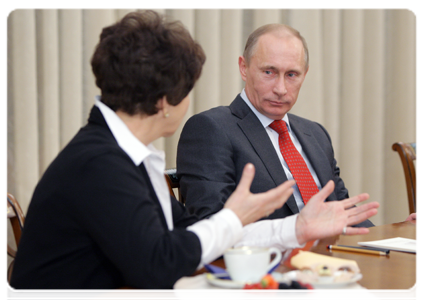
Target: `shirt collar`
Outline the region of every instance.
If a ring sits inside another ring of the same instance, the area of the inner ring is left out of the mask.
[[[244,101],[250,108],[257,117],[262,124],[264,128],[268,127],[274,120],[270,118],[269,118],[258,111],[252,104],[248,98],[246,94],[245,89],[243,89],[241,93],[241,97]],[[284,114],[286,115],[282,118],[286,123],[289,131],[291,131],[290,129],[290,125],[289,121],[288,114]]]
[[[140,165],[145,159],[147,157],[153,154],[157,155],[161,157],[165,154],[160,152],[163,152],[158,150],[151,144],[146,146],[140,141],[135,137],[123,121],[118,117],[116,113],[103,103],[101,101],[101,97],[96,95],[95,104],[100,110],[107,124],[118,144],[127,155],[131,158],[135,165]]]

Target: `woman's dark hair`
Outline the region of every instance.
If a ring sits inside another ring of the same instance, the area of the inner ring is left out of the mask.
[[[100,36],[100,40],[91,60],[92,69],[96,79],[96,84],[101,90],[101,101],[114,111],[121,110],[131,115],[139,113],[153,115],[158,112],[156,105],[158,100],[166,96],[168,103],[174,106],[180,103],[188,94],[201,74],[201,70],[205,60],[205,54],[200,45],[193,40],[189,33],[180,22],[166,22],[160,15],[153,11],[147,11],[142,13],[138,12],[129,13],[120,21],[114,25],[104,28]]]

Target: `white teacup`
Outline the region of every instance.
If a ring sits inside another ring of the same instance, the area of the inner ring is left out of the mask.
[[[229,249],[224,253],[224,259],[227,271],[229,274],[232,280],[244,282],[258,282],[275,266],[280,263],[282,256],[280,250],[276,248],[270,248],[248,247],[244,247]],[[270,263],[271,255],[276,253],[276,255]]]

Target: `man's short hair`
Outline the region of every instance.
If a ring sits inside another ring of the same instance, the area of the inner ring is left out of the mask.
[[[193,40],[189,33],[180,22],[166,22],[163,17],[153,11],[128,13],[122,20],[111,26],[103,28],[100,39],[91,60],[92,69],[96,79],[96,84],[101,90],[101,101],[114,111],[121,110],[131,115],[139,113],[149,115],[153,115],[158,112],[157,101],[165,96],[169,104],[176,106],[188,95],[201,73],[202,67],[205,61],[205,54],[200,45]]]
[[[284,31],[289,33],[298,38],[302,43],[304,48],[305,58],[305,68],[307,71],[309,64],[309,56],[308,47],[306,41],[297,30],[287,25],[283,24],[268,24],[263,26],[262,26],[257,29],[251,33],[247,40],[243,55],[246,61],[247,65],[248,65],[251,59],[255,52],[256,46],[258,41],[261,36],[267,33],[280,32]]]

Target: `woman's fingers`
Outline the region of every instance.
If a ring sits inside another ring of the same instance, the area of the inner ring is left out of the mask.
[[[270,190],[269,191],[262,194],[270,199],[272,199],[272,198],[276,200],[280,197],[282,196],[286,196],[288,194],[290,195],[293,191],[292,187],[295,183],[295,181],[293,180],[289,180],[287,181],[275,188]]]
[[[348,217],[348,225],[354,225],[362,222],[377,214],[377,208],[372,208],[358,214],[352,215]]]
[[[283,206],[288,199],[291,194],[293,193],[293,188],[291,187],[295,184],[295,180],[288,180],[282,184],[277,187],[262,194],[258,194],[256,195],[263,199],[262,201],[267,203],[268,204],[266,214],[271,214],[275,210]]]
[[[358,215],[362,213],[372,209],[376,209],[379,207],[379,203],[377,202],[371,202],[369,203],[363,204],[359,206],[355,206],[354,208],[347,209],[348,214],[349,212],[349,217],[356,215]]]
[[[267,192],[259,194],[253,194],[249,191],[255,174],[255,167],[250,163],[244,167],[242,176],[238,185],[234,192],[228,199],[224,207],[232,210],[239,218],[243,225],[245,225],[255,221],[271,213],[276,209],[280,208],[287,200],[293,191],[292,187],[295,182],[291,180],[286,182],[279,186]]]
[[[292,186],[296,183],[294,182],[296,181],[290,180],[285,182],[277,187],[266,192],[253,195],[255,198],[256,196],[257,203],[261,203],[262,211],[263,213],[261,217],[267,216],[273,213],[277,209],[283,206],[293,192]]]
[[[249,163],[245,165],[240,181],[237,187],[237,189],[247,191],[249,192],[250,190],[251,184],[254,178],[255,172],[255,168],[253,164]]]
[[[309,200],[309,202],[319,201],[323,203],[328,196],[333,192],[334,188],[334,183],[331,179],[322,189]]]
[[[347,229],[345,235],[362,235],[367,234],[369,233],[369,229],[364,227],[347,227]]]
[[[356,204],[364,201],[368,199],[369,197],[370,196],[366,193],[364,193],[341,201],[344,205],[345,210],[346,209],[348,209],[352,207]]]

